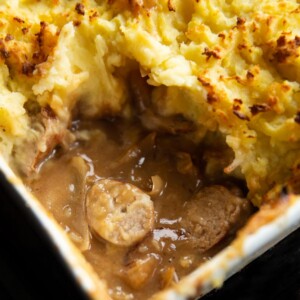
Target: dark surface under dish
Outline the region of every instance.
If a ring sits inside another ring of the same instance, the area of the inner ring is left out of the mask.
[[[25,300],[46,299],[70,299],[87,300],[82,291],[75,283],[68,270],[62,263],[51,243],[45,235],[30,211],[23,203],[0,172],[0,232],[1,236],[0,259],[0,299],[20,299]],[[203,300],[232,299],[300,299],[300,229],[298,229],[249,265],[226,282],[222,289],[214,291],[202,298]]]

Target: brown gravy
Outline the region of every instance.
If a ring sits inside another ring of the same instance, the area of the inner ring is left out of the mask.
[[[207,180],[203,174],[203,164],[199,155],[202,151],[199,146],[181,136],[161,135],[145,131],[138,122],[128,123],[121,121],[103,121],[95,123],[76,122],[73,129],[77,139],[68,151],[57,150],[41,165],[37,177],[25,180],[32,192],[53,215],[82,251],[87,260],[91,263],[101,279],[106,281],[113,299],[146,299],[157,291],[171,285],[187,274],[228,244],[234,236],[236,231],[246,220],[250,212],[248,200],[242,199],[243,209],[231,213],[239,216],[234,221],[237,225],[226,228],[226,235],[221,232],[214,233],[214,237],[220,235],[220,242],[213,242],[208,238],[208,243],[214,243],[207,250],[196,246],[202,233],[194,239],[184,226],[188,220],[183,221],[183,218],[189,218],[185,211],[194,195],[205,187],[214,183],[214,177]],[[88,189],[103,177],[131,184],[150,194],[154,204],[155,216],[154,229],[135,245],[128,247],[119,247],[103,240],[90,232],[86,219],[85,199]],[[232,193],[242,193],[235,185],[230,184],[224,183]]]

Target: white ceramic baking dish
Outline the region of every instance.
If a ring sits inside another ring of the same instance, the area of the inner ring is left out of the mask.
[[[285,196],[276,203],[272,205],[262,207],[249,221],[245,227],[240,231],[236,239],[227,247],[210,260],[204,263],[190,274],[181,280],[171,288],[158,293],[153,296],[153,300],[174,300],[196,298],[204,295],[214,288],[221,287],[224,281],[289,234],[300,226],[300,198],[292,195],[290,196]],[[27,190],[20,180],[9,167],[2,157],[0,157],[0,169],[6,178],[20,196],[22,203],[32,212],[38,223],[51,240],[57,250],[57,255],[60,256],[79,286],[90,299],[110,299],[109,295],[104,283],[97,277],[92,268],[57,223],[38,201]]]

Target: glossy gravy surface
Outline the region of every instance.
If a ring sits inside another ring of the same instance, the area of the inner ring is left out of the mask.
[[[121,121],[103,121],[95,123],[74,123],[73,130],[77,140],[68,151],[57,150],[41,165],[37,176],[26,180],[32,192],[55,217],[97,272],[100,278],[106,281],[113,299],[144,299],[156,292],[171,285],[190,272],[225,246],[234,236],[236,228],[229,230],[225,237],[208,249],[197,245],[185,226],[184,218],[189,218],[185,211],[195,194],[213,181],[204,179],[202,168],[203,162],[198,158],[202,150],[192,142],[180,136],[160,135],[153,132],[147,132],[137,123],[128,123]],[[149,195],[154,204],[155,216],[154,229],[139,242],[129,247],[116,246],[98,237],[90,230],[86,218],[86,195],[90,188],[103,177],[134,185]],[[247,209],[240,221],[239,226],[244,222],[249,214]],[[241,190],[234,188],[234,192],[239,194]]]

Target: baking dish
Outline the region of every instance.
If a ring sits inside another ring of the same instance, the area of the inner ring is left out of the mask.
[[[286,195],[270,206],[262,206],[258,212],[251,217],[247,224],[239,233],[236,239],[228,246],[210,260],[204,263],[189,275],[182,279],[171,288],[153,295],[152,299],[187,299],[199,297],[204,295],[215,288],[220,288],[225,280],[240,270],[246,265],[299,227],[300,223],[300,202],[298,197],[293,195]],[[97,276],[76,247],[70,242],[68,237],[53,218],[49,215],[38,201],[26,189],[21,180],[17,177],[4,160],[0,157],[0,165],[2,174],[6,179],[10,188],[14,190],[18,195],[16,201],[21,201],[21,205],[26,207],[41,229],[46,238],[49,238],[54,247],[57,251],[56,255],[60,258],[75,281],[79,290],[82,290],[88,299],[111,299],[104,284],[99,280]]]
[[[176,132],[172,125],[177,124],[179,132],[191,130],[190,140],[197,143],[205,137],[204,143],[218,136],[233,152],[225,163],[212,155],[212,164],[205,164],[214,169],[214,157],[221,167],[217,172],[245,182],[249,190],[248,199],[260,209],[248,221],[231,244],[177,283],[154,295],[152,299],[184,299],[198,297],[221,285],[229,277],[299,226],[299,200],[291,193],[298,188],[300,164],[299,159],[299,81],[297,69],[300,46],[297,28],[299,11],[297,2],[283,0],[278,7],[266,1],[253,1],[243,4],[233,1],[190,1],[188,10],[178,1],[149,1],[148,6],[142,1],[113,1],[102,2],[91,0],[80,3],[76,1],[40,1],[36,6],[30,1],[3,2],[3,29],[1,42],[3,94],[1,98],[0,125],[1,152],[5,158],[0,160],[0,167],[10,186],[19,196],[14,199],[25,207],[55,251],[80,290],[90,299],[110,299],[109,291],[59,225],[42,205],[25,187],[5,162],[11,159],[24,175],[39,169],[38,164],[50,155],[55,156],[56,146],[72,145],[73,121],[79,119],[123,118],[137,117],[147,129]],[[276,193],[266,200],[268,191],[277,188]],[[287,182],[292,184],[291,191],[282,185]],[[47,188],[52,191],[56,178]],[[202,159],[201,150],[196,157]],[[41,14],[35,15],[34,8]]]

